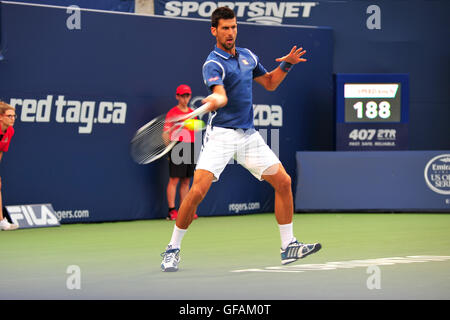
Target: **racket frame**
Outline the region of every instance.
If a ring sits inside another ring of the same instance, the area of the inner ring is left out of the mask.
[[[210,105],[209,103],[206,103],[201,106],[197,108],[189,114],[178,117],[171,120],[174,124],[171,127],[177,126],[179,127],[172,132],[170,134],[171,136],[174,132],[176,134],[182,130],[184,126],[183,122],[189,119],[194,118],[208,112],[208,109]],[[163,151],[149,159],[145,159],[144,161],[139,161],[138,164],[148,164],[154,161],[159,159],[168,153],[175,145],[179,141],[175,140],[169,143]],[[160,118],[158,117],[153,119],[143,126],[137,130],[133,138],[130,143],[131,145],[138,137],[139,133],[145,130],[149,127],[156,121]]]

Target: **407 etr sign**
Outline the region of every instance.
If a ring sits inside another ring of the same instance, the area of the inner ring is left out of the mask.
[[[341,151],[346,150],[362,151],[365,150],[377,150],[381,151],[392,150],[408,150],[407,137],[408,129],[406,125],[400,124],[389,125],[389,126],[377,124],[366,124],[363,126],[359,124],[345,124],[347,125],[337,124],[337,137],[339,137],[336,142],[336,149]]]

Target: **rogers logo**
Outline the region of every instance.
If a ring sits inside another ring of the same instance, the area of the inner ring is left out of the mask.
[[[432,190],[437,193],[445,195],[450,195],[450,154],[444,154],[435,157],[430,160],[427,164],[424,171],[424,175],[427,186]]]

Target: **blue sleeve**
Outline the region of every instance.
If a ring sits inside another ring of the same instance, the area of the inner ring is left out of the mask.
[[[259,57],[257,57],[257,64],[255,68],[253,70],[253,78],[255,78],[263,75],[267,73],[267,71],[263,65],[259,62]]]
[[[210,88],[214,85],[223,85],[224,72],[225,72],[222,65],[218,62],[214,60],[210,60],[206,61],[203,67],[203,77],[205,85],[209,88]]]

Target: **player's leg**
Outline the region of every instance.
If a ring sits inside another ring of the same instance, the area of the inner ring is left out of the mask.
[[[295,261],[319,250],[322,246],[318,243],[312,244],[304,244],[297,241],[293,233],[293,217],[294,209],[291,179],[277,157],[258,132],[255,132],[246,139],[246,144],[242,148],[238,161],[254,175],[258,180],[265,180],[274,187],[275,195],[275,215],[279,226],[281,241],[281,256],[282,264],[290,263]]]
[[[214,179],[214,175],[210,172],[202,169],[199,169],[195,171],[193,182],[191,187],[180,207],[176,223],[176,226],[181,229],[187,229],[191,223],[193,219],[198,206],[206,195]]]
[[[291,185],[291,179],[285,170],[275,153],[272,151],[258,132],[254,130],[249,130],[242,134],[242,138],[243,144],[239,147],[236,158],[237,161],[254,175],[257,179],[266,181],[271,184],[275,191],[275,216],[279,224],[288,224],[292,222],[293,212],[293,199]]]
[[[188,193],[181,204],[170,242],[163,254],[163,260],[160,267],[164,271],[177,271],[180,258],[180,252],[181,242],[186,232],[194,217],[198,206],[206,195],[213,181],[217,181],[220,175],[235,152],[234,143],[236,139],[234,130],[221,128],[214,128],[208,127],[205,133],[204,143],[197,163],[192,185]]]
[[[281,163],[268,168],[262,176],[262,178],[272,185],[275,191],[275,215],[279,226],[281,241],[281,258],[282,264],[288,264],[318,251],[322,248],[320,243],[306,244],[298,242],[293,233],[293,200],[291,180]]]
[[[293,233],[293,200],[291,180],[290,176],[287,173],[281,163],[272,166],[265,170],[262,179],[268,182],[274,188],[275,194],[275,216],[278,223],[280,232],[282,249],[286,248],[290,243],[296,240]]]
[[[272,166],[265,170],[261,178],[271,184],[275,191],[275,216],[279,226],[281,239],[281,245],[282,249],[286,248],[291,242],[296,241],[293,232],[293,200],[291,180],[290,176],[287,173],[281,163]]]
[[[291,177],[287,173],[281,163],[277,163],[263,172],[262,179],[271,184],[275,191],[275,214],[277,222],[281,225],[285,224],[289,224],[292,222],[293,214],[293,197],[292,190]]]
[[[181,242],[186,232],[194,217],[195,212],[198,206],[204,198],[210,187],[215,176],[209,171],[199,169],[195,172],[192,186],[181,204],[170,242],[165,251],[162,255],[163,259],[161,263],[161,270],[167,272],[173,272],[178,270],[178,265],[180,261],[180,252]]]
[[[186,196],[189,191],[190,183],[191,178],[190,177],[180,178],[179,194],[180,196],[180,206]]]

